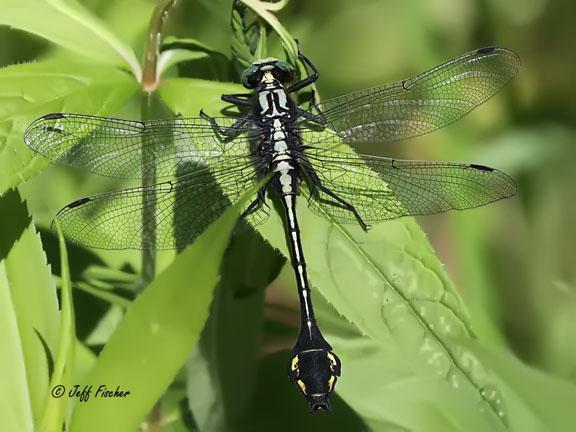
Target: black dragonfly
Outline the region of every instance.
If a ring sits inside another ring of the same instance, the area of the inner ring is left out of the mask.
[[[266,201],[271,198],[281,206],[287,239],[299,293],[302,326],[289,365],[290,377],[308,401],[312,411],[329,409],[329,399],[341,370],[340,361],[322,335],[315,321],[295,205],[300,189],[306,189],[310,208],[336,221],[357,223],[366,230],[370,224],[404,216],[433,214],[453,209],[460,210],[476,207],[514,195],[517,187],[512,179],[496,169],[476,164],[403,160],[358,154],[345,145],[381,144],[422,135],[452,123],[497,93],[518,71],[521,62],[516,54],[504,48],[490,47],[470,52],[414,77],[327,100],[306,110],[297,106],[291,95],[315,82],[320,74],[313,63],[299,50],[299,58],[306,67],[309,76],[295,83],[295,69],[289,64],[274,58],[255,61],[242,75],[242,83],[249,93],[223,95],[222,99],[248,112],[239,118],[206,116],[202,111],[198,118],[178,118],[145,122],[74,114],[54,113],[39,118],[26,130],[25,139],[28,146],[49,159],[82,168],[101,175],[123,178],[170,179],[156,184],[83,198],[65,206],[57,216],[69,240],[91,247],[111,249],[147,248],[145,230],[155,229],[157,249],[171,249],[190,242],[244,193],[267,179],[254,198],[244,209],[243,216],[255,225],[264,221],[271,210]],[[147,210],[153,217],[141,217]]]

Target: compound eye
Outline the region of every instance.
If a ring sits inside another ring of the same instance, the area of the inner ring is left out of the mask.
[[[257,86],[260,81],[262,77],[262,73],[260,72],[258,67],[252,66],[244,71],[241,77],[241,82],[245,88],[251,89]]]
[[[278,61],[275,65],[273,72],[273,74],[277,80],[283,83],[288,83],[294,79],[294,68],[289,63]]]

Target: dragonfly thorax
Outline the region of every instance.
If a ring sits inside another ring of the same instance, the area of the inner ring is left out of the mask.
[[[277,119],[281,119],[285,122],[292,122],[296,108],[294,103],[282,85],[275,80],[270,82],[266,82],[260,87],[256,93],[254,102],[253,111],[255,118],[262,124],[268,124]]]

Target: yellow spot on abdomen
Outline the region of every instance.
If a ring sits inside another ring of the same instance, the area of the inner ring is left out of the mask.
[[[297,383],[300,388],[304,394],[305,395],[307,394],[306,390],[306,386],[302,380],[297,380]]]
[[[329,391],[330,392],[334,391],[333,390],[335,380],[335,376],[333,375],[332,374],[328,381]]]
[[[292,371],[296,371],[298,367],[299,360],[298,356],[295,356],[292,360],[291,365],[291,369]]]

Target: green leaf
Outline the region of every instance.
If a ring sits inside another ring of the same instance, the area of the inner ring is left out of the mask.
[[[93,385],[93,394],[102,384],[113,390],[117,387],[131,393],[114,403],[107,399],[95,396],[88,403],[77,405],[72,419],[71,430],[93,431],[112,430],[125,431],[134,430],[168,386],[184,363],[197,340],[207,318],[213,290],[218,281],[220,263],[228,241],[230,233],[238,216],[238,207],[233,207],[228,210],[190,246],[177,256],[173,263],[150,284],[131,306],[114,334],[105,347],[86,381],[88,385]]]
[[[229,93],[236,93],[246,91],[241,85],[230,83],[222,83],[198,79],[184,78],[174,78],[163,81],[158,90],[160,95],[166,104],[173,112],[196,117],[202,108],[207,114],[214,115],[222,115],[221,110],[228,105],[221,100],[222,94]],[[182,97],[182,95],[190,95],[190,97]]]
[[[338,313],[321,295],[314,298],[317,318],[321,325],[323,333],[343,361],[345,374],[340,379],[336,388],[337,395],[343,398],[368,425],[377,424],[376,430],[427,432],[434,431],[456,431],[481,432],[501,429],[501,425],[487,426],[483,413],[478,408],[476,389],[454,389],[449,382],[439,381],[435,376],[427,376],[415,370],[412,363],[406,360],[406,356],[393,341],[385,345],[370,337],[361,335],[356,327],[339,317]]]
[[[194,60],[207,57],[211,57],[220,71],[225,71],[228,67],[229,62],[226,56],[222,53],[197,40],[190,38],[184,38],[166,37],[163,42],[160,55],[158,61],[158,68],[161,74],[173,66],[181,62]]]
[[[45,62],[41,63],[15,65],[0,69],[0,193],[19,184],[37,173],[50,162],[27,148],[22,138],[25,130],[31,122],[41,115],[53,112],[76,112],[105,115],[118,110],[137,90],[137,84],[130,76],[116,68],[59,62]]]
[[[137,58],[141,58],[144,48],[144,35],[146,34],[156,2],[152,2],[148,0],[124,0],[120,1],[99,2],[105,9],[103,12],[102,19],[110,30],[120,39],[128,45],[136,49]],[[126,19],[129,15],[130,19]]]
[[[59,344],[55,360],[54,372],[51,378],[49,387],[51,391],[62,385],[64,389],[70,388],[71,380],[74,368],[75,327],[74,322],[74,310],[72,300],[72,285],[70,280],[70,276],[68,260],[68,255],[64,238],[60,226],[56,220],[56,225],[60,249],[61,259],[61,302]],[[40,424],[40,430],[46,431],[63,429],[64,421],[69,398],[65,395],[62,397],[55,397],[52,393],[46,397],[42,418]]]
[[[572,383],[553,377],[524,364],[511,354],[486,348],[476,342],[464,341],[465,346],[476,354],[484,364],[491,368],[505,385],[507,399],[516,399],[519,403],[516,410],[510,410],[511,429],[521,431],[541,431],[545,430],[559,432],[572,430],[576,422],[576,414],[574,410],[576,403],[576,386]],[[532,421],[527,424],[526,417],[531,417]]]
[[[73,0],[3,0],[2,5],[2,14],[0,14],[0,24],[23,30],[37,35],[86,57],[91,58],[101,63],[112,65],[129,65],[135,77],[139,80],[141,75],[140,66],[133,51],[122,43],[114,34],[109,31],[103,23],[80,4]]]
[[[54,353],[59,342],[58,328],[59,318],[56,290],[42,247],[41,241],[28,215],[26,207],[16,191],[10,191],[0,198],[0,224],[3,228],[0,241],[3,252],[0,263],[0,321],[0,338],[3,343],[3,354],[0,358],[1,379],[3,390],[0,397],[0,415],[4,429],[17,431],[32,430],[32,424],[37,424],[48,393],[48,360],[41,340],[45,341],[50,351]]]

